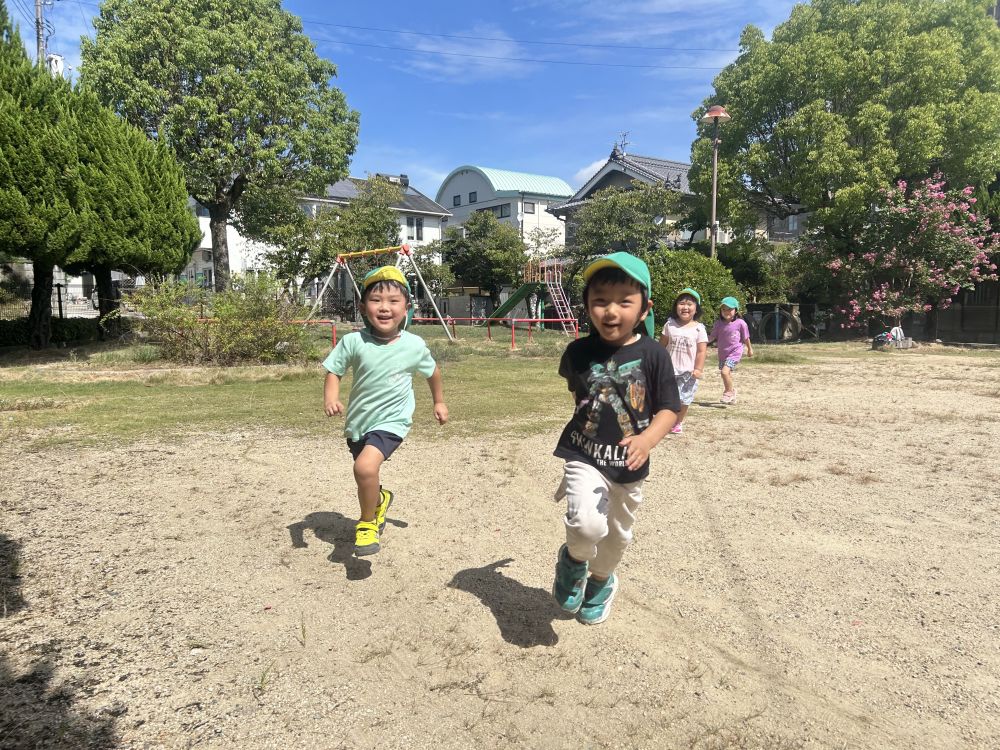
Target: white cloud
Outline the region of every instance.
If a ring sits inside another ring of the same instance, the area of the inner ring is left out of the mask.
[[[440,37],[418,37],[410,46],[422,52],[411,53],[403,70],[420,74],[435,80],[468,83],[500,78],[521,77],[535,69],[536,65],[509,58],[523,58],[530,55],[500,28],[491,24],[481,24],[457,33],[464,35],[491,38],[490,40],[478,39],[447,39]]]
[[[572,184],[577,187],[581,186],[589,180],[607,162],[607,158],[601,158],[581,168],[573,175]]]

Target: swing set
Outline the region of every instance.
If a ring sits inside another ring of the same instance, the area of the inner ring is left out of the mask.
[[[306,319],[306,323],[312,318],[320,304],[326,291],[337,272],[345,273],[350,279],[353,287],[359,299],[363,296],[348,261],[357,258],[396,254],[395,267],[403,271],[406,263],[412,268],[434,311],[436,318],[440,323],[450,342],[455,343],[455,339],[446,322],[439,310],[433,296],[422,275],[409,245],[404,244],[397,246],[338,254],[335,262],[328,275],[325,282]]]

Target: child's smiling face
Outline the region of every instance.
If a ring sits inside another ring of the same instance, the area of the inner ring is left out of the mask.
[[[366,295],[364,301],[365,317],[369,323],[372,331],[375,335],[384,338],[388,338],[396,335],[407,315],[409,300],[406,294],[397,286],[393,284],[376,284]]]
[[[693,297],[688,295],[684,295],[677,300],[674,313],[677,320],[682,323],[686,324],[692,321],[697,310],[697,304]]]
[[[646,317],[651,305],[649,301],[643,306],[643,293],[636,285],[624,282],[614,283],[594,283],[588,288],[587,301],[588,314],[601,339],[606,343],[617,346],[627,343],[632,339],[635,327]]]

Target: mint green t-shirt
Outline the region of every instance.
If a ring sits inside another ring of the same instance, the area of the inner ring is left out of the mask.
[[[342,377],[351,369],[353,377],[346,417],[345,436],[354,442],[369,432],[382,429],[404,439],[411,428],[415,402],[411,377],[415,372],[428,379],[435,372],[436,363],[422,338],[403,330],[399,338],[391,343],[381,342],[365,330],[345,335],[322,364],[327,371]]]

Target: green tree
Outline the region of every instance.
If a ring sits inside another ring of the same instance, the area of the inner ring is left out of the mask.
[[[47,347],[51,334],[51,300],[54,267],[64,262],[77,243],[80,229],[79,202],[79,163],[68,107],[71,91],[68,83],[51,78],[43,68],[33,66],[26,56],[20,37],[11,25],[4,4],[0,1],[0,252],[31,261],[33,268],[32,302],[29,315],[30,343],[35,348]]]
[[[1000,31],[985,11],[991,0],[815,0],[795,6],[789,19],[775,29],[769,42],[754,25],[743,30],[738,58],[715,78],[713,94],[704,104],[724,103],[733,119],[720,130],[719,165],[720,215],[733,227],[744,230],[756,224],[762,211],[781,217],[813,211],[813,226],[846,240],[866,219],[878,193],[897,179],[920,180],[940,170],[952,181],[978,186],[993,181],[1000,170],[1000,89]],[[707,197],[711,184],[711,125],[699,124],[700,136],[692,148],[691,186]]]
[[[311,278],[325,275],[340,254],[395,246],[400,244],[398,214],[391,208],[403,198],[400,187],[384,178],[376,176],[368,179],[356,181],[357,195],[347,205],[321,208],[316,215],[315,246],[306,268],[306,275]],[[383,256],[372,256],[351,260],[351,267],[357,277],[376,267],[394,262],[394,258]]]
[[[721,300],[727,296],[741,296],[740,290],[730,271],[718,261],[693,250],[663,250],[636,253],[647,263],[650,270],[652,288],[650,292],[659,325],[663,324],[672,312],[671,305],[682,288],[692,287],[702,295],[702,320],[710,329],[713,318],[717,316]]]
[[[498,301],[500,292],[504,286],[518,283],[527,259],[525,247],[516,228],[509,224],[500,222],[490,211],[477,211],[468,218],[462,227],[448,227],[442,245],[443,257],[454,273],[464,284],[478,286],[488,291],[495,305]]]
[[[82,40],[82,83],[105,103],[152,138],[164,140],[183,165],[188,192],[210,212],[216,290],[225,289],[230,271],[225,229],[231,213],[251,185],[264,189],[277,186],[315,192],[344,175],[357,142],[358,114],[349,108],[341,91],[328,83],[337,71],[332,63],[319,57],[297,17],[281,9],[280,0],[105,0],[95,24],[96,38]]]
[[[657,246],[673,230],[666,217],[683,213],[683,200],[680,194],[664,186],[634,181],[632,189],[613,187],[598,192],[581,208],[576,218],[577,223],[573,244],[567,248],[567,256],[572,259],[574,267],[579,270],[593,258],[615,251],[623,251],[639,254]]]
[[[89,93],[75,92],[72,98],[73,124],[80,165],[80,232],[75,246],[62,265],[72,273],[87,269],[94,274],[97,285],[101,319],[105,318],[119,306],[112,287],[112,270],[121,270],[133,275],[160,275],[179,272],[187,263],[201,236],[197,221],[189,209],[182,174],[174,158],[163,145],[152,142],[139,130],[122,121]],[[106,323],[116,327],[118,321],[111,319]]]
[[[303,205],[300,196],[293,190],[285,186],[262,188],[254,186],[247,190],[234,212],[233,223],[242,236],[262,244],[261,260],[269,267],[289,292],[295,293],[300,278],[305,274],[315,242],[316,226],[315,220]]]

